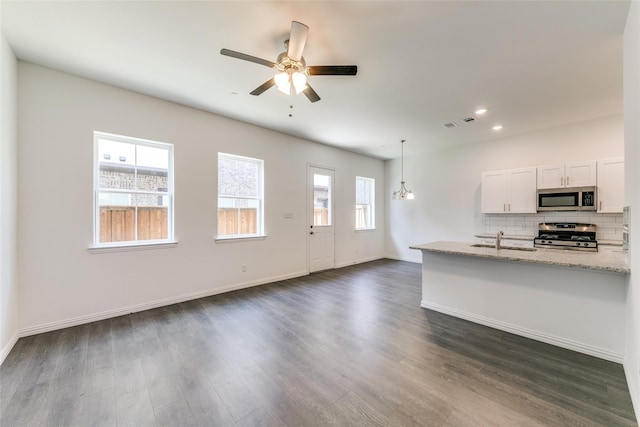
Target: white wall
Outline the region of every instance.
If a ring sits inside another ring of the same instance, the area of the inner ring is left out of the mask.
[[[17,157],[17,64],[16,59],[4,37],[0,32],[0,365],[18,338],[18,299],[16,242],[17,200],[17,173],[16,169]]]
[[[622,116],[614,116],[476,144],[468,144],[412,157],[405,157],[405,179],[417,198],[412,201],[389,201],[387,212],[387,228],[386,251],[388,257],[418,262],[422,259],[420,251],[410,250],[408,246],[441,240],[458,241],[471,241],[474,234],[482,231],[484,227],[483,216],[480,212],[480,178],[483,171],[504,169],[623,156],[624,152],[624,125]],[[387,186],[385,195],[388,199],[400,180],[400,160],[387,161],[385,173]]]
[[[384,162],[267,130],[204,112],[26,63],[18,62],[19,193],[18,266],[20,293],[20,330],[24,335],[169,302],[304,274],[307,270],[306,177],[307,162],[336,169],[336,265],[341,266],[382,257],[384,253],[383,223],[373,232],[354,232],[355,175],[376,178],[378,200],[384,200]],[[86,250],[92,244],[92,134],[95,130],[171,143],[175,146],[175,236],[179,243],[176,248],[96,254]],[[217,155],[218,151],[265,159],[265,181],[266,239],[229,243],[215,243],[217,188]],[[376,211],[377,218],[384,218],[384,203],[379,202]],[[283,218],[285,212],[293,213],[293,219]],[[241,264],[247,264],[247,272],[241,272]]]
[[[624,35],[624,102],[625,124],[625,178],[626,200],[630,208],[630,260],[631,274],[629,275],[628,286],[626,318],[626,354],[624,366],[637,418],[640,417],[640,264],[640,112],[640,2],[631,2]]]

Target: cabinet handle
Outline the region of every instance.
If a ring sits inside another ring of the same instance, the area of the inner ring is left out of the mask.
[[[566,179],[566,185],[569,186],[569,178],[571,177],[567,176]]]
[[[506,204],[503,204],[503,212],[506,212]]]
[[[508,206],[508,210],[510,213],[510,203],[506,206]]]
[[[602,210],[602,201],[599,201],[599,210]]]

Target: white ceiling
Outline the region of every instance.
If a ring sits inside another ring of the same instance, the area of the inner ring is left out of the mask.
[[[399,158],[400,140],[406,138],[405,153],[410,156],[430,149],[482,141],[622,113],[622,36],[630,1],[256,1],[123,1],[38,2],[1,0],[2,29],[17,58],[319,142],[383,158]],[[358,76],[312,76],[309,81],[322,99],[312,105],[303,94],[290,98],[273,88],[256,98],[248,93],[274,75],[272,69],[218,54],[223,47],[273,61],[282,50],[293,19],[311,27],[304,55],[308,65],[358,65]],[[482,106],[490,111],[471,125],[461,121]],[[455,120],[460,126],[450,130],[442,125]],[[497,122],[505,126],[498,134],[490,129]]]

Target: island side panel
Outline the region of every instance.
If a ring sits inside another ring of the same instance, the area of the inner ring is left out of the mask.
[[[616,362],[622,362],[624,351],[624,321],[626,290],[625,275],[598,271],[474,257],[423,251],[422,276],[422,297],[421,306],[506,331]]]

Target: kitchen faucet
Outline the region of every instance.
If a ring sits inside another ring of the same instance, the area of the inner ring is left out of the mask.
[[[497,234],[496,239],[496,243],[495,245],[497,250],[501,249],[501,242],[504,234],[503,231],[499,231]]]

